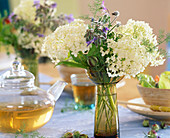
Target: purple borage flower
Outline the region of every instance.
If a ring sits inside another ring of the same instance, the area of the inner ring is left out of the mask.
[[[68,22],[69,23],[73,22],[74,20],[73,14],[71,14],[69,15],[65,14],[65,18]]]
[[[94,40],[98,40],[97,39],[95,36],[93,39],[85,43],[87,43],[87,47],[88,46],[92,43],[96,41]]]
[[[45,35],[43,34],[36,34],[40,37],[45,37]]]
[[[52,5],[51,3],[51,8],[53,8],[53,9],[57,7],[57,3],[53,3]]]
[[[107,33],[107,32],[109,29],[110,28],[104,27],[102,31],[105,33]]]
[[[36,8],[37,10],[40,6],[40,0],[34,0],[34,5]]]

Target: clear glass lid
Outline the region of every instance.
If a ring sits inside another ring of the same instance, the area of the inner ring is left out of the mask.
[[[15,88],[19,88],[32,87],[34,86],[34,80],[35,78],[33,74],[28,71],[24,70],[23,67],[19,61],[15,60],[12,64],[12,65],[11,69],[3,74],[2,73],[1,80],[1,87]]]

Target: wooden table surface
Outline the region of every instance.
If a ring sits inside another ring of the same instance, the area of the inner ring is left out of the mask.
[[[117,89],[118,96],[118,100],[120,100],[127,101],[131,99],[138,98],[140,97],[140,95],[138,91],[136,86],[138,82],[136,79],[125,79],[126,84],[122,87]],[[59,74],[57,70],[57,68],[55,68],[54,64],[48,63],[46,64],[40,64],[39,67],[39,71],[42,73],[51,77],[59,79]]]

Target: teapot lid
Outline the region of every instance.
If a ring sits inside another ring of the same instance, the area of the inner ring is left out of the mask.
[[[1,80],[1,87],[19,88],[32,87],[34,86],[34,80],[35,78],[33,74],[28,71],[24,70],[22,65],[21,64],[18,60],[15,60],[12,64],[12,65],[11,69],[3,74],[2,73]]]

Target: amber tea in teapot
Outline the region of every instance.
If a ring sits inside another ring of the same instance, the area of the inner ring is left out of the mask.
[[[55,103],[61,94],[64,88],[67,83],[60,81],[56,82],[48,91],[46,91],[35,86],[34,84],[34,80],[35,78],[32,73],[22,69],[21,67],[21,63],[17,61],[14,61],[13,64],[12,69],[3,74],[0,78],[0,128],[0,132],[5,132],[16,133],[17,131],[21,131],[28,132],[33,131],[41,127],[47,123],[50,119],[52,116],[55,104]]]
[[[11,132],[15,133],[18,131],[25,130],[23,131],[28,132],[33,131],[41,127],[49,121],[53,113],[54,107],[55,106],[49,105],[45,105],[41,107],[30,107],[32,106],[25,107],[27,106],[22,107],[18,106],[19,107],[0,107],[0,117],[1,121],[0,122],[0,131],[3,132]]]

